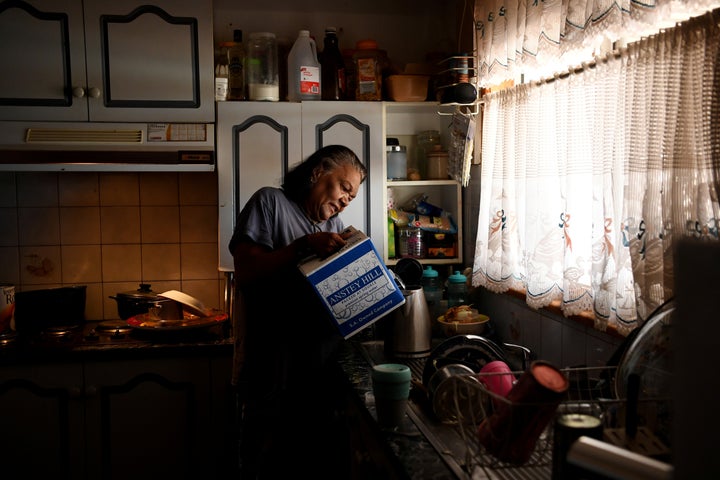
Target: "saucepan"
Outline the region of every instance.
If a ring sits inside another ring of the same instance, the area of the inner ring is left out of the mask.
[[[15,291],[15,319],[16,329],[20,334],[37,333],[48,327],[65,327],[83,324],[85,320],[86,296],[86,285],[77,285],[53,288],[21,291]]]
[[[151,284],[141,283],[137,290],[117,293],[115,296],[108,297],[117,301],[118,313],[121,319],[126,320],[132,317],[152,312],[158,318],[171,320],[183,318],[183,312],[182,307],[176,300],[161,296],[151,290]]]

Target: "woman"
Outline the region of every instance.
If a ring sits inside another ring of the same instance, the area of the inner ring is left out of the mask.
[[[297,268],[298,261],[309,255],[327,256],[345,246],[344,225],[339,215],[357,195],[360,186],[367,176],[367,170],[352,150],[340,145],[331,145],[320,149],[286,175],[281,188],[263,187],[254,194],[239,214],[229,248],[233,254],[239,311],[239,385],[244,392],[242,456],[243,478],[286,478],[304,473],[316,478],[342,478],[347,476],[350,457],[347,440],[338,411],[342,386],[333,383],[332,358],[342,340],[309,283]],[[321,444],[310,443],[310,438],[322,438]]]

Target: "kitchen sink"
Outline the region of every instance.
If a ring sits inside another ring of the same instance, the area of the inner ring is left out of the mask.
[[[522,466],[504,464],[485,452],[482,446],[478,443],[476,434],[477,424],[465,422],[463,424],[441,421],[434,412],[426,387],[423,383],[423,371],[428,357],[400,358],[386,354],[383,340],[367,340],[358,343],[360,351],[370,365],[385,363],[401,363],[410,367],[413,377],[413,385],[407,415],[458,478],[478,480],[487,479],[516,479],[539,480],[551,478],[552,449],[549,439],[543,434],[530,460]],[[442,340],[434,340],[433,348],[437,346]]]

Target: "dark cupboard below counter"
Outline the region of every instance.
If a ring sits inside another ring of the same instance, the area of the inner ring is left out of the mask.
[[[187,339],[175,342],[148,341],[103,346],[99,345],[41,351],[23,346],[0,352],[0,442],[3,478],[57,478],[61,479],[116,478],[154,479],[161,478],[229,478],[228,473],[234,471],[237,428],[234,408],[235,394],[231,386],[232,338],[208,339],[196,342]]]

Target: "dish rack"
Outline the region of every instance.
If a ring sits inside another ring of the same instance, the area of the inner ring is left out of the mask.
[[[473,375],[457,375],[446,381],[443,389],[438,389],[433,400],[435,412],[439,420],[454,431],[460,442],[454,442],[455,448],[446,448],[443,453],[453,456],[468,474],[468,478],[514,478],[520,467],[526,477],[539,479],[550,478],[553,460],[555,421],[549,421],[535,442],[528,460],[521,464],[502,461],[497,458],[481,443],[478,431],[482,421],[504,407],[506,411],[513,411],[514,407],[542,409],[548,405],[532,404],[514,405],[506,398],[489,391],[481,379],[483,375],[494,375],[481,373]],[[644,456],[666,460],[670,455],[670,403],[668,398],[652,398],[622,399],[614,398],[614,392],[610,385],[616,373],[614,367],[575,367],[560,369],[569,379],[569,386],[553,415],[553,420],[562,415],[585,415],[601,419],[602,441]],[[513,372],[516,379],[524,372]]]

